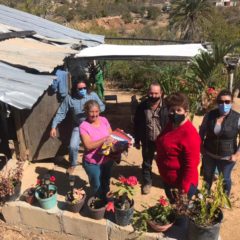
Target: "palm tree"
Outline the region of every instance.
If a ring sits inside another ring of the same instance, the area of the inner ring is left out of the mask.
[[[240,41],[232,44],[224,44],[214,43],[212,46],[212,51],[203,51],[198,55],[191,60],[190,67],[189,71],[193,74],[190,80],[195,82],[195,87],[193,92],[191,93],[193,97],[192,102],[193,103],[191,107],[192,113],[196,112],[198,105],[201,99],[205,98],[209,99],[210,97],[207,92],[208,87],[211,86],[226,85],[226,74],[225,77],[222,73],[223,67],[227,67],[224,61],[224,56],[231,56],[236,50],[240,45]]]
[[[211,20],[212,12],[213,8],[209,0],[175,0],[172,4],[172,10],[169,17],[170,19],[170,27],[174,29],[175,31],[180,33],[180,38],[185,40],[189,40],[193,41],[200,40],[199,38],[202,32],[204,23],[205,21],[209,21]]]

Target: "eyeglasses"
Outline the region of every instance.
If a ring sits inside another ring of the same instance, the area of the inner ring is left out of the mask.
[[[78,90],[88,89],[85,87],[81,87],[83,88],[78,88]]]
[[[227,104],[230,104],[231,102],[231,100],[220,100],[219,99],[218,104],[225,104],[223,103]]]

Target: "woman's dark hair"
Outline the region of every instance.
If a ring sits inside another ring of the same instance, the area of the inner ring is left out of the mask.
[[[188,97],[184,94],[180,92],[176,92],[171,94],[165,98],[165,102],[168,109],[170,109],[172,107],[181,107],[186,111],[190,110],[189,109],[189,102]]]
[[[71,93],[72,96],[76,95],[77,91],[77,85],[80,83],[84,83],[86,85],[87,89],[87,91],[88,95],[91,91],[88,85],[90,85],[84,80],[79,79],[75,81],[74,81],[72,86]]]
[[[218,103],[220,99],[221,101],[221,97],[224,96],[230,96],[231,98],[231,100],[233,100],[233,96],[231,92],[229,90],[226,89],[222,90],[218,93],[216,100]]]
[[[100,112],[100,107],[98,102],[95,100],[90,100],[88,101],[84,104],[84,112],[87,114],[90,110],[92,107],[97,106]]]

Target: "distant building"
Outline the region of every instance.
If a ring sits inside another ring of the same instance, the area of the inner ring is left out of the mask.
[[[215,6],[227,6],[225,7],[235,6],[239,5],[239,1],[237,0],[214,0],[216,1],[212,1]]]

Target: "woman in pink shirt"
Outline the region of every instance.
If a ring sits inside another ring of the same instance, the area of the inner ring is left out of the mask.
[[[100,110],[100,106],[95,100],[91,100],[86,103],[84,107],[85,113],[87,117],[85,121],[80,124],[80,134],[84,147],[83,166],[89,178],[90,185],[94,195],[95,196],[105,200],[106,194],[109,190],[110,181],[111,173],[112,166],[114,161],[111,161],[108,156],[103,155],[101,152],[101,146],[106,142],[110,142],[114,140],[110,136],[112,130],[107,118],[99,116]]]

